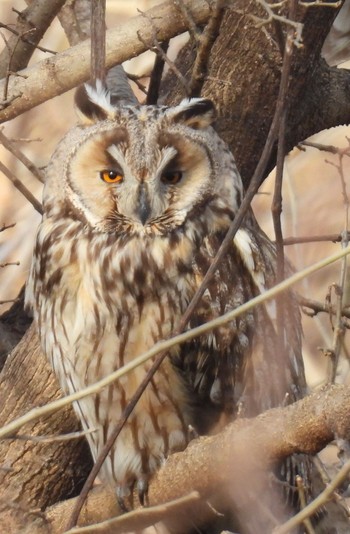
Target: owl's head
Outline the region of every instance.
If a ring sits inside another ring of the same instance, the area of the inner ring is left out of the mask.
[[[227,147],[211,127],[215,117],[215,111],[212,101],[205,99],[185,100],[175,107],[128,105],[112,105],[109,92],[98,82],[94,87],[86,84],[77,90],[76,101],[81,123],[67,134],[56,150],[48,167],[44,198],[44,208],[47,215],[63,208],[100,231],[114,232],[126,228],[130,231],[153,233],[168,232],[183,225],[189,217],[196,217],[208,208],[220,208],[233,216],[240,201],[242,186],[233,158]]]

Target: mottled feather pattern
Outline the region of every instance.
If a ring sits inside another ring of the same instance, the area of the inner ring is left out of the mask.
[[[44,195],[44,215],[38,233],[26,295],[27,304],[32,307],[42,346],[65,392],[74,392],[108,375],[171,334],[177,327],[184,312],[203,279],[240,205],[243,188],[232,154],[210,125],[214,117],[213,105],[207,100],[190,100],[172,108],[149,106],[112,106],[105,92],[92,97],[92,89],[85,93],[91,100],[80,112],[90,114],[85,122],[69,132],[58,146],[48,167]],[[190,438],[190,426],[203,433],[216,431],[223,414],[229,419],[235,416],[238,406],[243,414],[252,415],[266,408],[283,403],[287,394],[292,401],[304,392],[303,367],[300,351],[300,323],[293,297],[288,296],[287,319],[291,326],[288,352],[281,363],[274,351],[276,336],[272,306],[262,305],[206,335],[173,349],[149,385],[114,445],[102,469],[102,478],[117,489],[121,497],[128,495],[135,482],[141,487],[171,452],[185,448]],[[275,248],[257,225],[252,213],[248,214],[190,321],[189,328],[226,313],[273,285],[275,278]],[[87,435],[92,453],[96,457],[152,362],[147,362],[98,393],[77,402],[74,407],[85,429],[94,431]]]

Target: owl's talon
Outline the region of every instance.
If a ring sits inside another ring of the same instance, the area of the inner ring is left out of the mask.
[[[139,501],[142,506],[147,506],[148,504],[148,477],[144,475],[144,476],[139,478],[137,482],[137,489]]]
[[[132,494],[130,489],[128,486],[118,485],[116,489],[116,493],[117,499],[118,504],[122,513],[126,513],[130,511],[132,508],[131,498]]]

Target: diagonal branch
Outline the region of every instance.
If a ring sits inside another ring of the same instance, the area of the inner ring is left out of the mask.
[[[19,14],[17,24],[13,31],[13,35],[8,39],[8,46],[4,48],[0,55],[0,78],[4,78],[7,74],[7,70],[16,71],[25,68],[37,46],[47,29],[65,2],[65,0],[34,0],[26,9]],[[9,59],[11,56],[11,65],[9,65]],[[27,34],[28,30],[31,33]]]
[[[90,40],[87,40],[55,56],[44,60],[31,67],[19,72],[19,76],[12,76],[9,82],[9,92],[7,102],[0,103],[0,123],[9,120],[51,98],[71,89],[88,80],[90,75]],[[145,42],[151,42],[155,29],[146,21],[144,16],[140,15],[130,19],[126,22],[106,32],[106,70],[147,50],[147,46],[140,41],[137,36],[139,32]],[[186,24],[180,16],[172,1],[168,0],[146,12],[148,18],[152,19],[159,41],[165,41],[187,30]],[[191,13],[197,24],[205,24],[210,16],[210,8],[211,2],[204,0],[186,0],[186,4],[191,7]],[[3,94],[3,88],[4,82],[0,82],[0,94]]]
[[[42,214],[43,213],[41,204],[34,196],[24,185],[4,164],[0,160],[0,170],[13,184],[32,205],[38,213]]]
[[[153,506],[175,500],[196,490],[201,497],[201,502],[194,502],[187,516],[188,524],[199,526],[208,519],[208,506],[202,507],[208,499],[211,504],[221,501],[221,508],[232,505],[232,500],[229,504],[226,499],[232,499],[236,505],[242,495],[256,505],[256,500],[261,498],[259,491],[267,492],[269,486],[264,477],[258,479],[277,462],[295,453],[315,454],[336,438],[348,439],[350,432],[350,387],[341,385],[331,385],[289,406],[271,409],[252,419],[238,420],[230,424],[220,433],[214,436],[205,436],[192,441],[190,446],[184,451],[170,456],[164,465],[150,481],[149,494],[150,505]],[[113,514],[117,513],[115,506],[115,497],[109,488],[95,487],[91,494],[90,512],[86,513],[90,525],[93,521],[94,513],[96,518],[100,516],[100,505],[101,499],[109,509],[114,506]],[[53,534],[62,531],[64,517],[68,515],[74,506],[77,498],[54,506],[47,513],[47,517],[52,520]],[[343,469],[329,487],[328,497],[335,490],[343,473]],[[99,497],[94,511],[94,495],[97,491]],[[305,509],[303,520],[310,515],[310,510]],[[320,503],[316,500],[312,512],[316,511]],[[179,520],[186,520],[185,514],[179,514]],[[171,527],[178,526],[172,520]],[[129,513],[124,520],[127,525]],[[261,490],[260,482],[265,484]],[[83,520],[81,525],[87,524]]]
[[[0,143],[15,156],[18,160],[22,162],[33,175],[42,183],[44,183],[44,173],[36,166],[31,162],[23,152],[19,150],[15,143],[6,137],[0,128]]]

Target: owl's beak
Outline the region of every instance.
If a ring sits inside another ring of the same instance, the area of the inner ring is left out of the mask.
[[[146,184],[141,183],[138,189],[138,196],[137,203],[136,214],[143,225],[146,223],[151,213],[151,207],[148,193]]]

